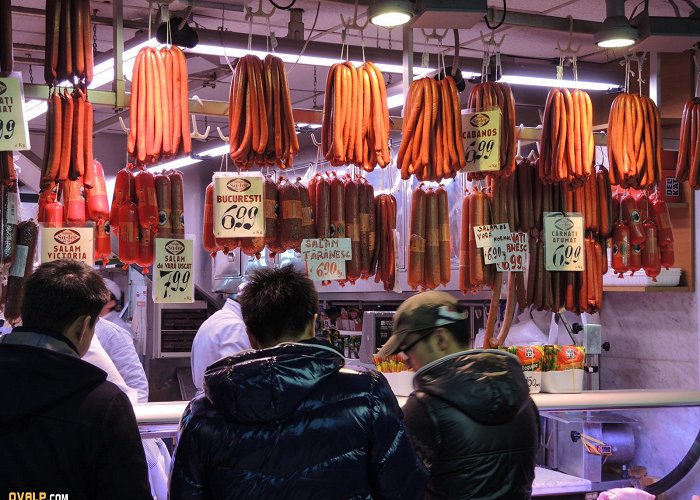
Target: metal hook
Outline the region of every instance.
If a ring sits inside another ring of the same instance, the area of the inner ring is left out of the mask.
[[[493,31],[490,32],[490,36],[487,41],[486,37],[480,29],[480,38],[482,42],[486,45],[491,46],[495,46],[499,50],[507,34],[503,34],[499,42],[496,41],[495,32]]]
[[[576,49],[573,49],[571,45],[573,36],[573,18],[570,14],[567,17],[569,21],[569,30],[568,35],[567,46],[562,49],[560,45],[559,41],[557,41],[557,47],[560,52],[564,54],[569,54],[575,56],[579,51],[582,45],[579,43]]]
[[[342,24],[346,30],[353,29],[357,30],[361,32],[366,28],[369,22],[369,16],[366,16],[366,20],[363,26],[358,25],[357,20],[358,0],[355,0],[354,9],[354,14],[352,18],[352,22],[346,21],[342,13],[340,15]]]
[[[120,116],[118,116],[118,121],[119,119],[120,126],[124,132],[128,135],[130,132],[129,128],[127,127],[126,126],[124,121],[122,117]]]
[[[224,135],[220,127],[217,126],[216,129],[218,134],[222,141],[223,141],[226,143],[228,143],[230,138],[229,137]]]
[[[521,154],[521,142],[522,142],[520,138],[523,132],[524,128],[524,124],[521,123],[517,128],[518,131],[517,136],[517,147],[516,160],[519,161],[523,159],[522,155]]]
[[[258,0],[258,8],[254,13],[251,6],[245,6],[245,20],[253,19],[251,18],[255,17],[259,17],[270,18],[274,13],[276,9],[274,6],[269,13],[265,12],[262,7],[262,0]]]
[[[446,36],[449,30],[445,29],[442,35],[438,34],[436,29],[432,27],[432,30],[429,34],[424,28],[420,28],[423,34],[426,39],[434,39],[438,40],[439,43],[442,44],[442,41]]]
[[[197,126],[196,115],[195,113],[192,113],[192,127],[193,131],[191,134],[191,138],[195,139],[204,140],[208,138],[210,131],[211,127],[207,126],[204,134],[200,133]],[[203,101],[196,95],[191,98],[200,104],[199,105],[203,108],[204,106]]]
[[[321,148],[322,146],[323,145],[319,142],[317,140],[313,132],[311,132],[309,133],[313,144],[318,148]]]

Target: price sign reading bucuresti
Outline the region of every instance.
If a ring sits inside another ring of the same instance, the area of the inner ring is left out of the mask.
[[[528,248],[527,235],[522,232],[512,232],[510,239],[506,244],[506,261],[497,264],[497,269],[501,271],[524,272],[529,249]]]
[[[263,177],[261,172],[234,173],[220,172],[214,174],[214,235],[219,238],[234,237],[255,237],[264,235],[264,226]]]
[[[585,271],[583,216],[578,213],[544,212],[545,252],[545,270],[550,271]]]
[[[500,130],[501,112],[499,108],[494,110],[469,113],[462,115],[462,140],[466,161],[466,168],[468,172],[491,171],[500,171]]]
[[[155,253],[153,269],[153,287],[154,303],[190,303],[194,301],[193,251],[193,240],[187,239],[155,238]]]
[[[346,260],[352,259],[351,238],[323,238],[319,239],[302,239],[301,252],[306,262],[307,274],[311,280],[318,281],[346,279]]]
[[[23,104],[23,86],[21,72],[13,72],[11,77],[5,78],[0,78],[0,151],[7,151],[30,150],[30,145],[27,122],[25,122]]]
[[[78,260],[83,262],[92,267],[94,264],[94,228],[90,227],[85,227],[81,228],[77,227],[66,228],[42,227],[40,232],[41,248],[41,254],[40,259],[41,263],[64,259]]]

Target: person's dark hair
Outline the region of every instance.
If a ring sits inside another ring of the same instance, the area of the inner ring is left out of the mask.
[[[22,301],[21,314],[23,327],[63,333],[69,325],[80,316],[87,315],[91,316],[91,325],[94,325],[104,305],[109,301],[110,293],[107,289],[102,278],[97,272],[80,261],[68,260],[58,260],[42,264],[26,279]]]
[[[277,268],[262,268],[254,271],[244,289],[238,296],[242,314],[248,333],[262,346],[273,346],[282,338],[293,338],[301,335],[318,308],[318,294],[312,281],[292,266],[288,265]]]

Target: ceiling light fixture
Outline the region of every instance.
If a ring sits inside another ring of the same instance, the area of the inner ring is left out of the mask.
[[[606,0],[606,17],[600,30],[594,34],[594,41],[599,47],[606,48],[613,48],[626,47],[635,43],[638,39],[638,30],[630,25],[629,21],[625,15],[624,0]]]
[[[179,168],[198,163],[206,159],[219,157],[230,152],[230,146],[225,144],[188,156],[147,168],[148,171],[154,173],[159,173],[165,170]]]
[[[592,90],[605,91],[620,87],[619,84],[584,81],[568,80],[559,80],[555,78],[547,78],[512,75],[503,75],[498,81],[516,85],[523,85],[556,88],[574,88],[584,90]]]
[[[399,26],[405,24],[411,20],[415,13],[415,5],[411,2],[407,0],[376,0],[370,7],[369,15],[371,23],[380,26],[388,28]]]

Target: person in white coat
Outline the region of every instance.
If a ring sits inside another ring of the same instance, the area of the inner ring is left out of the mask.
[[[145,372],[136,350],[132,333],[126,329],[108,319],[115,314],[114,309],[121,294],[121,291],[116,283],[108,279],[103,279],[111,295],[111,300],[105,305],[95,326],[95,335],[111,359],[126,383],[129,387],[136,390],[138,394],[138,403],[148,402],[149,387]]]
[[[219,360],[245,350],[252,349],[242,317],[240,306],[234,298],[229,297],[221,309],[204,321],[198,330],[192,343],[191,362],[193,382],[198,391],[203,389],[204,373],[207,367]]]

